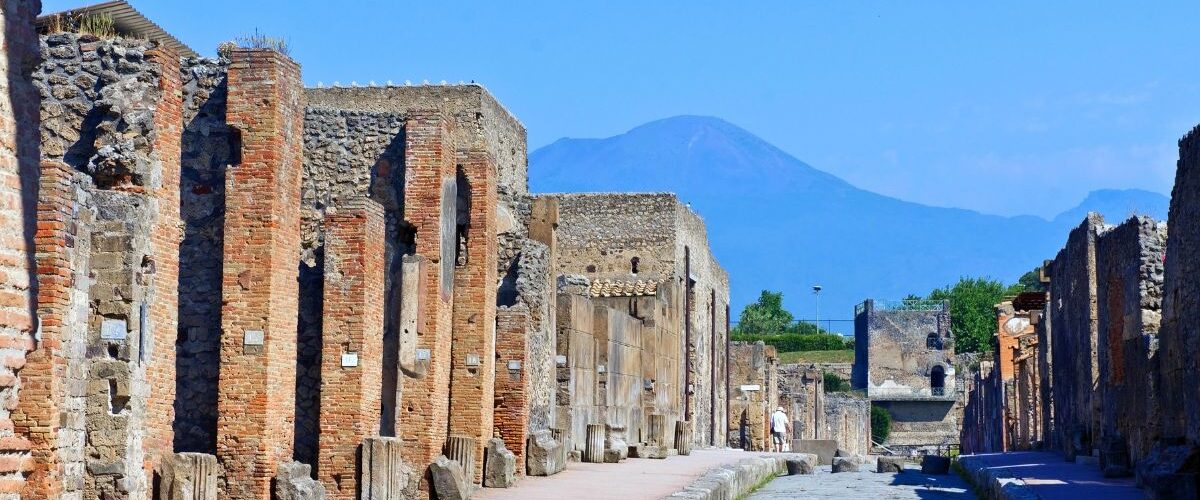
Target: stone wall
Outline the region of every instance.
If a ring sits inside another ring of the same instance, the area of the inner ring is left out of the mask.
[[[824,376],[822,370],[816,367],[797,364],[785,364],[778,367],[779,404],[784,408],[792,422],[792,439],[825,439],[825,399]]]
[[[728,446],[753,451],[769,450],[771,445],[770,426],[770,416],[779,405],[780,391],[776,349],[759,342],[732,342],[730,346],[730,385],[736,389],[731,394],[727,433]]]
[[[871,426],[870,421],[871,405],[870,401],[863,397],[846,393],[828,393],[825,398],[825,424],[826,432],[823,439],[837,440],[839,448],[857,455],[868,455],[871,450]]]
[[[1001,432],[996,432],[1004,427],[1004,421],[1002,415],[1001,385],[999,371],[993,368],[995,364],[990,359],[979,362],[979,368],[973,371],[973,377],[968,382],[967,392],[968,396],[960,439],[962,454],[975,454],[999,452],[1005,450]]]
[[[80,350],[65,353],[65,364],[51,350],[36,358],[31,374],[42,372],[46,378],[37,385],[52,389],[45,397],[66,416],[47,415],[59,423],[58,444],[41,439],[39,455],[47,457],[46,476],[30,485],[39,490],[81,491],[85,496],[144,495],[151,484],[147,474],[171,448],[174,394],[179,232],[178,192],[181,131],[181,94],[178,58],[147,41],[61,33],[41,37],[42,62],[33,76],[41,96],[42,159],[56,183],[43,199],[44,213],[54,225],[59,211],[95,213],[88,227],[66,230],[90,238],[86,262],[90,287],[76,287],[67,303],[47,304],[47,313],[60,314],[79,309],[78,303],[87,301],[87,314],[64,316],[57,342]],[[50,262],[63,257],[82,264],[78,248],[73,256],[64,255],[53,239],[67,234],[48,234],[43,253]],[[50,265],[39,279],[50,283],[62,278]],[[90,473],[80,479],[74,463],[83,455]],[[65,168],[82,172],[85,176],[68,182]],[[90,439],[79,439],[84,426]],[[77,185],[86,195],[71,192]]]
[[[1145,456],[1153,442],[1161,436],[1159,427],[1157,366],[1158,336],[1161,317],[1163,272],[1167,233],[1166,225],[1145,217],[1134,217],[1103,234],[1096,243],[1098,323],[1097,354],[1102,403],[1100,436],[1097,442],[1118,445],[1128,450],[1130,459],[1137,461]]]
[[[177,370],[174,432],[176,449],[183,452],[215,453],[217,392],[221,325],[222,263],[225,206],[225,169],[240,153],[233,130],[226,125],[227,59],[207,59],[187,58],[182,61],[181,72],[183,91],[183,127],[180,194],[180,210],[184,225],[184,237],[179,249],[180,283],[186,284],[180,291],[176,366]]]
[[[1096,263],[1096,238],[1104,230],[1103,219],[1097,214],[1090,214],[1080,226],[1071,231],[1066,244],[1049,267],[1051,279],[1048,320],[1053,324],[1051,371],[1053,378],[1052,396],[1056,413],[1055,440],[1066,455],[1072,460],[1077,453],[1089,454],[1099,430],[1100,416],[1100,397],[1095,391],[1099,377],[1096,349],[1097,334]]]
[[[944,382],[943,396],[954,393],[955,367],[954,348],[950,332],[950,317],[946,306],[930,310],[902,307],[892,308],[877,306],[874,301],[868,300],[856,315],[856,329],[855,342],[856,350],[863,346],[865,356],[856,355],[853,380],[855,389],[866,389],[870,398],[913,397],[934,397],[931,384],[935,370],[941,368]]]

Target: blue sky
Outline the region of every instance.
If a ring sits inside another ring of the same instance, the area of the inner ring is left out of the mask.
[[[561,137],[605,137],[651,120],[679,114],[714,115],[742,126],[807,162],[869,190],[931,205],[970,208],[989,213],[1051,215],[1076,204],[1092,188],[1142,188],[1169,194],[1174,172],[1175,140],[1200,120],[1200,65],[1195,64],[1194,23],[1200,13],[1200,2],[851,2],[453,2],[204,0],[202,9],[190,1],[132,0],[134,6],[202,53],[212,53],[218,42],[257,30],[288,38],[309,82],[482,81],[528,127],[531,150]],[[44,13],[77,6],[81,1],[44,0]]]

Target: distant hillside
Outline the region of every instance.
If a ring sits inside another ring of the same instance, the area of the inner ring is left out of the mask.
[[[797,159],[739,127],[712,117],[680,116],[647,123],[618,136],[602,139],[561,139],[530,154],[530,184],[534,192],[631,191],[674,191],[705,218],[716,257],[730,272],[735,315],[763,289],[783,290],[788,307],[803,319],[814,316],[810,285],[823,284],[820,315],[824,318],[850,319],[853,305],[866,297],[898,298],[910,293],[922,293],[957,280],[960,275],[990,275],[1010,282],[1053,255],[1065,240],[1067,229],[1078,223],[1089,209],[1119,220],[1134,212],[1166,218],[1167,197],[1152,192],[1107,190],[1092,192],[1081,205],[1049,221],[1033,216],[1001,217],[968,210],[930,207],[865,191]]]

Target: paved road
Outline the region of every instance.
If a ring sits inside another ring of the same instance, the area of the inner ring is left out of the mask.
[[[1003,469],[1024,480],[1027,486],[1040,497],[1047,500],[1061,499],[1065,500],[1080,499],[1144,499],[1146,494],[1137,488],[1132,478],[1104,478],[1096,465],[1082,465],[1065,461],[1060,454],[1045,452],[1012,452],[1004,453],[974,455],[985,462],[989,469]]]
[[[617,499],[622,500],[657,499],[680,490],[707,471],[724,464],[732,463],[761,454],[738,450],[717,449],[713,450],[694,450],[690,456],[671,456],[664,460],[640,459],[629,459],[618,464],[569,463],[566,470],[550,477],[522,477],[513,488],[504,489],[482,488],[473,498],[491,500],[511,499],[530,500],[592,499],[603,500]]]
[[[948,499],[976,499],[965,481],[955,474],[943,475],[925,475],[911,468],[900,474],[867,472],[831,474],[829,466],[823,466],[813,475],[780,476],[758,491],[748,496],[746,500],[780,500],[802,498],[863,499],[881,500],[888,499],[920,499],[925,500]]]

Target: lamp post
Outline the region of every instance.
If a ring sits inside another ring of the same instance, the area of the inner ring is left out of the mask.
[[[814,322],[818,329],[818,334],[820,329],[819,324],[819,298],[822,287],[821,285],[815,285],[812,287],[814,295]]]

